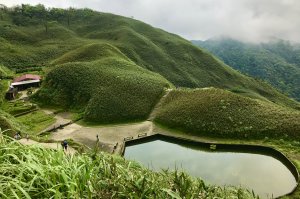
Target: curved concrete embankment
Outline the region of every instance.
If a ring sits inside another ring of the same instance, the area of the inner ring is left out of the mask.
[[[126,147],[149,142],[154,141],[158,139],[164,141],[188,146],[190,148],[196,147],[200,147],[204,150],[211,150],[220,152],[223,151],[232,152],[253,153],[265,155],[270,156],[278,160],[284,164],[290,171],[293,175],[296,181],[297,182],[295,186],[290,192],[284,195],[289,195],[293,193],[297,187],[299,183],[299,173],[296,167],[284,154],[277,150],[271,147],[257,145],[241,144],[229,144],[210,142],[197,141],[181,137],[159,134],[155,134],[147,137],[137,137],[136,139],[126,140],[124,142],[124,148],[121,155],[124,155],[125,149]]]

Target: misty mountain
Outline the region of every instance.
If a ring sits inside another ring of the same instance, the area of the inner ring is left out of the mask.
[[[291,44],[290,42],[282,40],[277,40],[266,43],[255,44],[243,42],[226,38],[221,39],[212,39],[204,41],[191,41],[196,45],[206,49],[217,56],[227,64],[245,74],[265,80],[278,89],[299,101],[300,99],[300,44]]]

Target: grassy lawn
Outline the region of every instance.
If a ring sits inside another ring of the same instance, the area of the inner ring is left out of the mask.
[[[27,132],[32,135],[36,135],[44,129],[55,122],[55,119],[53,115],[48,115],[46,114],[42,111],[36,111],[26,115],[18,117],[17,120],[24,125],[26,129],[23,129]]]

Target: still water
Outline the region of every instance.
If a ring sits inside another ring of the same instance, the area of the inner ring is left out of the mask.
[[[126,159],[135,160],[149,168],[157,171],[161,169],[174,169],[175,167],[180,170],[184,170],[193,176],[201,178],[209,184],[241,186],[250,190],[252,190],[262,198],[267,198],[281,196],[291,191],[296,186],[296,180],[288,168],[278,160],[270,156],[258,154],[235,152],[214,152],[195,147],[191,148],[184,146],[160,140],[156,140],[150,142],[126,147],[124,155]]]

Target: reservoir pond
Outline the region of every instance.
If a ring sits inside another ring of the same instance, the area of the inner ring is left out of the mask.
[[[135,160],[150,169],[157,171],[164,169],[174,170],[176,168],[179,170],[183,170],[195,177],[199,177],[207,183],[221,186],[226,185],[240,186],[249,190],[252,190],[262,198],[269,198],[281,196],[290,192],[297,184],[294,176],[288,168],[280,161],[272,156],[255,153],[232,151],[222,151],[206,149],[194,145],[190,148],[188,145],[169,142],[164,140],[157,139],[149,142],[128,146],[125,149],[124,156],[126,159]]]

